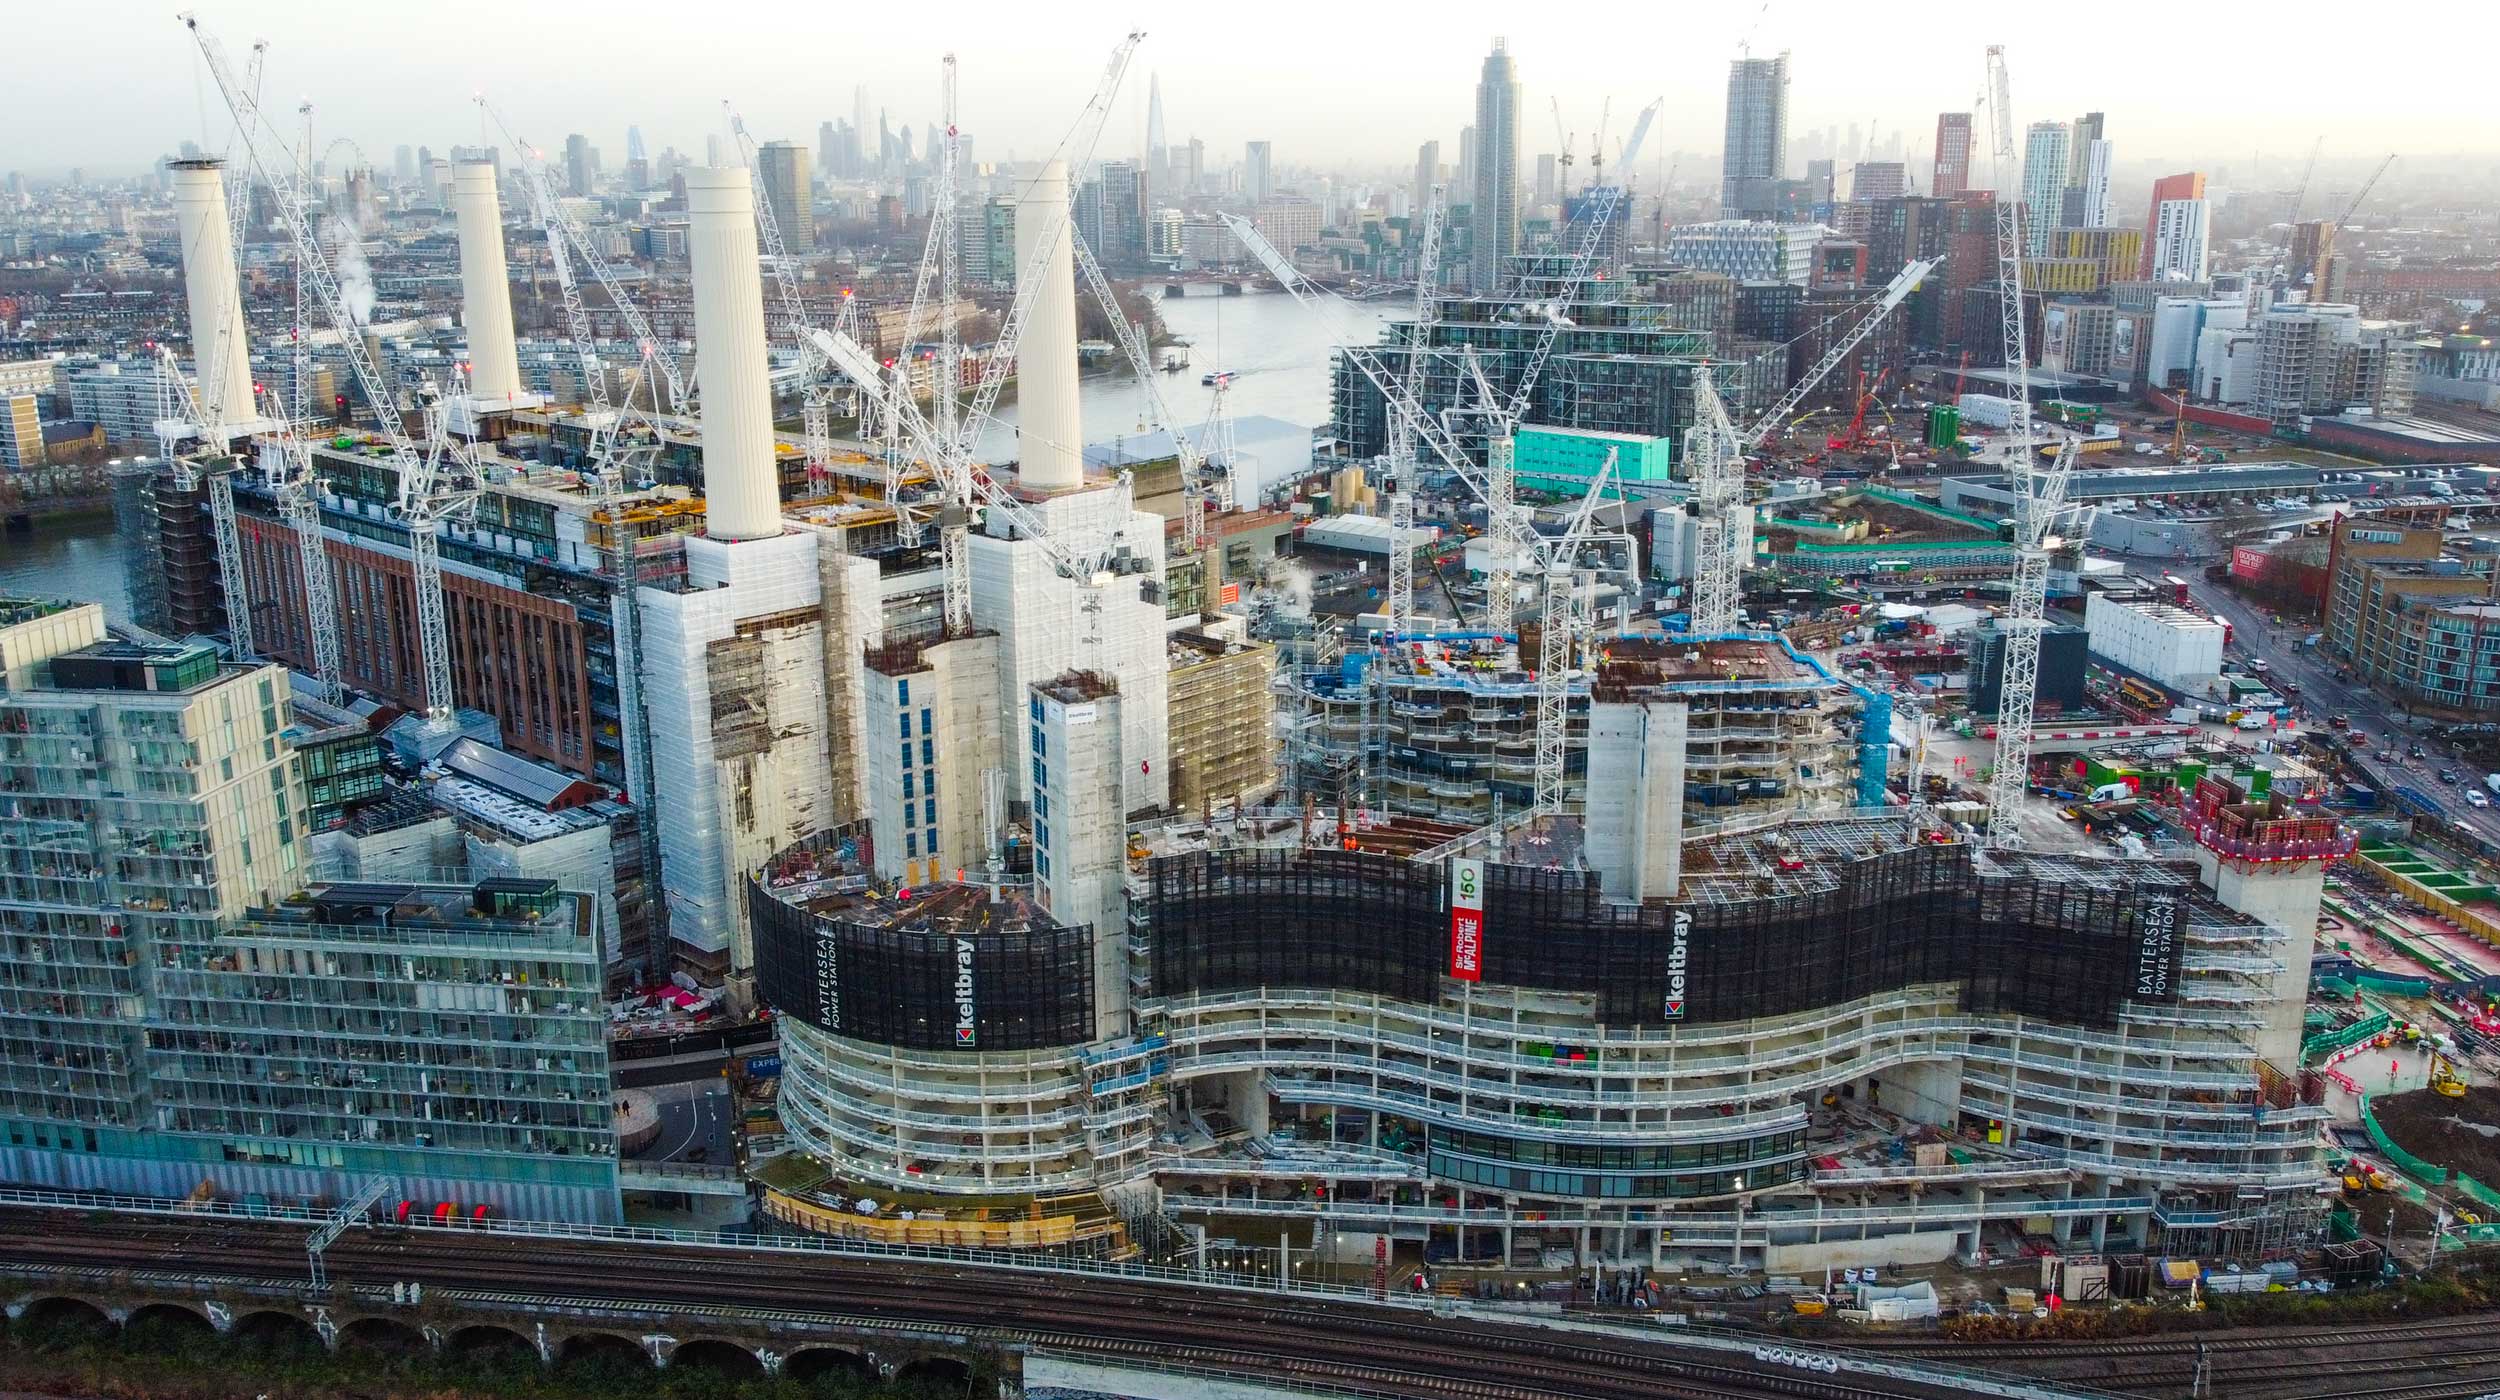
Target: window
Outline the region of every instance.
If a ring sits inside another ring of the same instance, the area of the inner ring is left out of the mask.
[[[919,839],[917,833],[906,833],[906,857],[916,859],[919,854]]]
[[[934,748],[933,739],[923,738],[920,744],[920,753],[923,764],[934,764]]]
[[[1033,796],[1032,805],[1033,815],[1039,819],[1047,819],[1050,814],[1047,796],[1037,791]]]
[[[920,712],[920,732],[924,737],[933,734],[933,718],[931,708],[923,707]]]
[[[913,752],[912,745],[907,741],[901,745],[901,765],[906,769],[912,768],[913,760]]]
[[[903,777],[903,796],[907,801],[916,796],[915,789],[915,775],[907,772]]]
[[[1035,858],[1036,870],[1040,877],[1047,880],[1051,875],[1051,862],[1046,852],[1037,851]]]
[[[908,705],[910,701],[909,680],[906,678],[896,681],[896,697],[898,705]]]
[[[1029,700],[1029,711],[1031,719],[1038,723],[1045,716],[1042,702],[1037,694]]]
[[[935,828],[929,828],[924,835],[927,846],[933,858],[937,855],[940,848],[938,834]]]
[[[1045,823],[1036,822],[1034,829],[1037,848],[1047,850],[1051,845],[1050,827]]]
[[[933,826],[936,821],[934,797],[923,800],[923,822]]]
[[[1048,786],[1048,771],[1045,763],[1038,757],[1033,760],[1033,785],[1037,791]]]
[[[1047,745],[1044,731],[1038,724],[1031,728],[1031,746],[1033,754],[1037,757],[1047,757]]]

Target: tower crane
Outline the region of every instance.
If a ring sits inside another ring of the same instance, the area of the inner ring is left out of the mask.
[[[1552,110],[1559,143],[1558,168],[1558,189],[1569,189],[1570,169],[1574,163],[1573,137],[1568,130],[1559,105],[1559,98],[1552,98]]]
[[[1563,311],[1591,277],[1607,232],[1627,193],[1626,186],[1592,187],[1585,231],[1537,341],[1499,414],[1488,417],[1486,484],[1487,536],[1494,566],[1488,575],[1488,624],[1498,629],[1508,624],[1513,606],[1510,562],[1526,550],[1528,529],[1512,495],[1511,433],[1526,416],[1535,389],[1569,320]],[[1663,104],[1661,98],[1642,111],[1619,163],[1626,171],[1633,168],[1650,125]]]
[[[1996,214],[2001,343],[2009,380],[2009,425],[2003,443],[2007,484],[2012,496],[2012,531],[2016,560],[2004,626],[2005,642],[1994,758],[1989,787],[1991,847],[2017,850],[2026,843],[2021,817],[2028,786],[2052,529],[2062,514],[2075,454],[2064,450],[2043,470],[2035,458],[2036,429],[2031,407],[2021,277],[2024,245],[2020,199],[1999,199]],[[2004,46],[1992,44],[1986,52],[1995,166],[2000,189],[2010,189],[2016,159]]]
[[[931,365],[932,425],[941,443],[955,440],[962,364],[959,323],[954,312],[959,298],[961,233],[957,190],[960,143],[957,124],[958,70],[956,56],[949,52],[942,60],[943,135],[934,144],[939,163],[938,184],[932,195],[930,221],[893,364],[899,394],[912,398],[909,352],[936,320],[939,345]],[[888,428],[887,496],[895,505],[899,532],[907,543],[917,544],[921,526],[899,502],[903,473],[898,435]],[[941,524],[941,555],[950,547]],[[946,499],[961,503],[961,492],[949,492]],[[959,553],[963,543],[959,533],[951,543]],[[968,594],[964,595],[965,622],[968,626]],[[931,309],[933,287],[940,309]]]
[[[555,222],[576,256],[588,267],[633,339],[646,369],[656,366],[668,390],[665,412],[681,415],[691,413],[699,386],[690,381],[668,344],[657,336],[638,305],[624,295],[619,280],[586,232],[558,200],[549,205]],[[477,100],[482,114],[491,121],[507,143],[520,152],[525,161],[543,161],[543,152],[518,137],[499,111],[481,96]]]
[[[271,395],[266,414],[277,426],[264,457],[264,475],[275,496],[280,516],[297,540],[314,674],[322,700],[336,704],[344,694],[343,650],[333,568],[326,547],[320,513],[320,483],[309,445],[299,421],[285,411]],[[304,372],[300,362],[296,371],[299,382]]]
[[[659,824],[651,810],[657,792],[649,742],[650,726],[640,678],[638,563],[640,542],[624,515],[628,492],[644,485],[658,447],[657,403],[647,415],[637,412],[635,394],[646,391],[655,401],[660,391],[649,344],[642,346],[642,362],[621,403],[614,402],[562,226],[559,203],[545,162],[524,147],[519,164],[546,242],[569,336],[580,364],[590,437],[587,452],[600,509],[606,518],[617,594],[612,623],[619,702],[628,723],[620,727],[629,766],[628,796],[645,810],[636,830],[645,871],[658,871],[662,859]],[[664,899],[656,905],[665,919],[668,905]]]
[[[829,387],[824,382],[826,369],[806,333],[810,323],[794,269],[768,193],[760,179],[749,182],[764,262],[770,268],[780,303],[784,324],[799,351],[798,375],[806,469],[810,482],[820,484],[830,476],[831,450]],[[743,167],[757,169],[756,144],[734,105],[724,99],[723,106]],[[807,198],[804,191],[794,193],[794,198]]]
[[[1693,594],[1689,611],[1693,632],[1706,636],[1733,631],[1742,623],[1742,570],[1751,547],[1751,533],[1742,523],[1746,455],[1760,445],[1940,264],[1941,259],[1921,259],[1906,265],[1887,285],[1864,316],[1747,428],[1740,430],[1731,422],[1708,365],[1697,367],[1695,378],[1695,423],[1686,436],[1686,473],[1694,491],[1690,508],[1696,520]]]
[[[276,207],[294,243],[300,271],[340,334],[341,349],[387,440],[398,481],[395,509],[408,530],[427,723],[448,726],[455,705],[439,546],[442,523],[472,508],[480,482],[477,462],[467,447],[450,442],[439,394],[426,395],[427,443],[422,450],[408,438],[389,386],[366,349],[327,252],[312,229],[291,152],[260,120],[256,97],[240,84],[219,42],[186,13],[182,17],[236,119],[245,148],[258,175],[277,192]],[[341,229],[342,247],[353,246],[355,230]]]
[[[1413,629],[1413,558],[1407,542],[1412,534],[1417,483],[1417,435],[1406,406],[1390,407],[1391,494],[1387,514],[1390,528],[1388,633],[1394,639]],[[1445,189],[1437,184],[1432,188],[1420,238],[1416,270],[1415,344],[1405,369],[1406,402],[1410,404],[1420,401],[1431,328],[1440,314],[1437,290]]]
[[[225,173],[226,195],[228,202],[230,245],[239,255],[249,223],[250,185],[247,166],[229,164]],[[241,81],[258,99],[263,87],[263,73],[269,41],[254,40]]]
[[[1563,810],[1568,726],[1568,681],[1575,654],[1591,640],[1595,625],[1589,598],[1577,580],[1577,562],[1582,551],[1602,543],[1620,549],[1627,561],[1636,557],[1637,546],[1627,534],[1594,530],[1595,508],[1603,498],[1617,458],[1610,448],[1565,532],[1550,542],[1541,561],[1541,593],[1534,771],[1535,782],[1534,813],[1551,813]]]
[[[1170,436],[1179,460],[1183,503],[1183,534],[1193,551],[1207,545],[1206,515],[1210,488],[1215,488],[1220,508],[1230,504],[1232,489],[1214,486],[1224,475],[1213,468],[1204,444],[1183,431],[1162,395],[1149,351],[1137,329],[1124,315],[1108,280],[1083,237],[1072,226],[1070,233],[1076,265],[1102,309],[1139,382],[1150,424]],[[1228,468],[1232,457],[1228,452],[1225,461]],[[1224,392],[1219,379],[1218,394]]]
[[[2292,197],[2286,217],[2286,225],[2296,225],[2318,158],[2322,150],[2324,138],[2322,134],[2314,144]]]
[[[2374,170],[2339,216],[2322,225],[2308,280],[2313,301],[2328,295],[2332,279],[2332,259],[2337,235],[2342,225],[2352,219],[2386,171],[2398,157],[2392,152]]]
[[[1045,536],[1040,520],[1000,487],[975,459],[980,431],[988,424],[1059,237],[1075,236],[1069,208],[1052,209],[1035,239],[1033,255],[1019,270],[1016,294],[969,402],[958,414],[948,365],[940,365],[939,424],[921,414],[908,389],[907,370],[901,388],[890,387],[883,367],[847,333],[810,329],[807,336],[886,418],[897,439],[908,437],[936,475],[942,498],[939,522],[946,631],[952,635],[971,626],[971,594],[967,537],[975,509],[997,511],[1035,539]],[[1075,170],[1089,160],[1144,31],[1132,31],[1116,46],[1095,91],[1060,146]],[[1089,554],[1062,540],[1049,548],[1070,576],[1092,581],[1104,570],[1081,565],[1108,558],[1114,544],[1098,542]],[[941,277],[951,286],[956,248],[951,237],[934,246]],[[959,144],[954,132],[952,56],[948,62],[948,129],[945,162],[951,164]],[[954,355],[952,303],[946,309],[942,359]],[[951,195],[932,219],[953,219]],[[1106,537],[1115,543],[1120,533],[1116,525]],[[1125,505],[1115,518],[1125,522]]]
[[[215,551],[226,608],[229,644],[237,661],[256,657],[247,582],[242,562],[233,493],[233,474],[240,465],[230,446],[240,433],[238,425],[210,421],[169,346],[158,345],[159,418],[154,426],[163,455],[171,467],[177,487],[187,493],[205,484],[209,500]],[[199,350],[200,364],[222,363],[223,352],[209,345]],[[196,439],[198,446],[186,453],[183,443]],[[221,326],[216,338],[222,341],[229,331]]]

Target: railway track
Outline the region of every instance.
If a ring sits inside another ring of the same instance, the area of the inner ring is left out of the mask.
[[[1471,1318],[1446,1320],[1316,1298],[1276,1300],[1118,1280],[1043,1278],[973,1268],[837,1256],[759,1255],[725,1271],[718,1250],[511,1237],[425,1229],[397,1235],[350,1231],[324,1255],[332,1279],[344,1284],[422,1283],[435,1290],[491,1290],[628,1304],[721,1307],[865,1317],[1014,1345],[1039,1346],[1143,1364],[1189,1364],[1327,1384],[1405,1400],[1552,1400],[1722,1400],[1726,1397],[1796,1397],[1800,1400],[1890,1400],[1967,1392],[1885,1377],[1829,1375],[1723,1353],[1672,1350],[1669,1344],[1551,1332]],[[78,1218],[63,1212],[32,1212],[0,1237],[0,1261],[91,1271],[189,1271],[208,1276],[294,1282],[304,1277],[303,1227],[249,1228],[157,1218]]]

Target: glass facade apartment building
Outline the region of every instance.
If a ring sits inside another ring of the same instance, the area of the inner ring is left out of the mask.
[[[111,640],[97,606],[0,600],[0,1182],[169,1196],[195,1193],[296,1202],[345,1199],[378,1178],[401,1197],[548,1218],[614,1220],[619,1213],[595,925],[586,900],[542,882],[498,882],[471,888],[305,886],[306,797],[283,666],[223,664],[212,649]]]

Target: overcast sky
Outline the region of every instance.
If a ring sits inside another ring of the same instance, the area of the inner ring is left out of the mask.
[[[2098,10],[1941,0],[1915,6],[1821,0],[1519,4],[1169,3],[1132,9],[1031,0],[856,4],[814,0],[444,0],[386,6],[365,0],[200,0],[199,15],[240,63],[254,38],[270,40],[266,101],[292,124],[298,102],[313,101],[318,145],[351,138],[386,168],[398,143],[444,148],[480,138],[473,93],[488,94],[526,139],[549,149],[579,130],[619,165],[628,123],[639,123],[653,156],[672,144],[699,159],[726,96],[735,96],[756,136],[814,142],[818,121],[849,116],[859,83],[901,128],[936,116],[939,59],[950,47],[961,59],[963,124],[981,161],[1036,156],[1055,146],[1128,28],[1148,31],[1099,156],[1132,154],[1142,143],[1148,74],[1161,74],[1170,140],[1202,136],[1217,167],[1238,161],[1243,140],[1270,139],[1281,168],[1411,164],[1417,143],[1438,137],[1451,161],[1491,36],[1505,34],[1528,91],[1527,154],[1556,148],[1550,100],[1558,95],[1581,148],[1610,95],[1617,138],[1642,104],[1667,98],[1649,153],[1719,151],[1727,60],[1748,40],[1755,55],[1792,52],[1792,142],[1830,125],[1906,131],[1913,159],[1925,165],[1936,111],[1972,107],[1990,40],[2009,45],[2016,124],[2104,109],[2119,163],[2227,169],[2235,185],[2288,184],[2317,136],[2328,137],[2322,177],[2402,150],[2411,170],[2500,149],[2489,105],[2489,42],[2461,43],[2460,22],[2500,29],[2480,0],[2384,0],[2362,12],[2313,0],[2278,0],[2262,6],[2171,4]],[[169,0],[10,0],[6,43],[18,59],[0,90],[0,171],[129,173],[188,138],[223,148],[231,124]]]

